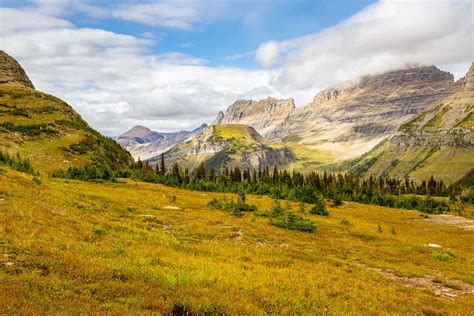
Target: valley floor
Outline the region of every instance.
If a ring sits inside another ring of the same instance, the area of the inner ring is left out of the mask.
[[[314,233],[296,232],[269,225],[268,218],[255,217],[248,213],[239,219],[223,211],[208,209],[207,202],[224,194],[186,191],[153,184],[122,180],[118,183],[93,183],[44,178],[34,182],[31,175],[3,169],[0,173],[1,259],[1,291],[0,310],[2,314],[71,313],[111,313],[205,314],[365,314],[435,314],[468,315],[474,310],[474,231],[463,226],[447,224],[417,212],[351,203],[335,208],[329,207],[330,217],[304,215],[315,221],[318,230]],[[250,196],[247,201],[263,210],[270,208],[271,198]],[[291,203],[296,212],[299,205]]]

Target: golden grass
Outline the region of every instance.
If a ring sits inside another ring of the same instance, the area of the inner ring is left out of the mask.
[[[329,208],[330,216],[326,218],[306,214],[316,222],[318,229],[315,233],[294,232],[268,225],[268,219],[245,214],[241,219],[206,207],[208,201],[223,194],[184,191],[155,184],[139,183],[128,180],[118,183],[92,183],[43,178],[40,185],[33,182],[32,176],[4,169],[0,174],[0,206],[2,237],[1,289],[3,294],[0,310],[5,314],[70,313],[166,313],[186,310],[193,313],[260,314],[272,313],[287,314],[467,314],[474,309],[474,297],[466,296],[451,300],[437,297],[429,290],[417,290],[387,278],[363,266],[389,269],[397,275],[412,276],[435,275],[447,281],[457,279],[474,285],[474,233],[451,226],[441,226],[422,218],[418,212],[349,203],[337,208]],[[453,252],[457,257],[446,261],[435,260],[427,243],[436,243]],[[248,200],[263,210],[270,207],[272,201],[266,197],[249,196]],[[166,206],[178,206],[178,210],[162,208]],[[343,219],[349,221],[351,225],[340,224]],[[383,232],[377,232],[379,223]]]

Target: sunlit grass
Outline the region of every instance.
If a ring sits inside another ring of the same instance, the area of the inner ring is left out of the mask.
[[[440,279],[458,279],[474,285],[474,233],[451,226],[442,226],[426,220],[417,212],[350,203],[336,208],[329,207],[330,217],[304,214],[315,222],[317,229],[314,233],[291,231],[270,225],[267,218],[253,216],[249,212],[238,218],[224,211],[208,209],[207,203],[214,198],[223,198],[222,194],[186,191],[155,184],[139,183],[129,180],[118,183],[92,183],[43,178],[40,185],[32,181],[32,176],[2,168],[0,175],[0,208],[2,231],[2,261],[14,263],[1,268],[2,290],[1,310],[7,313],[45,313],[144,312],[167,313],[173,310],[200,313],[259,314],[272,313],[295,314],[464,314],[474,308],[473,296],[466,296],[452,300],[436,297],[433,292],[413,289],[368,270],[365,266],[387,269],[398,275],[413,276],[438,275]],[[272,201],[266,197],[247,196],[247,201],[262,210],[271,209]],[[439,244],[455,256],[447,260],[439,260],[427,243]],[[289,203],[296,213],[300,208],[296,203]],[[350,225],[341,224],[344,218]]]

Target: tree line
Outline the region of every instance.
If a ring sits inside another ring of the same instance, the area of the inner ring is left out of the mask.
[[[193,190],[243,194],[267,195],[277,199],[285,199],[307,203],[317,204],[321,197],[335,201],[352,201],[383,206],[417,210],[428,213],[442,213],[450,210],[449,203],[442,199],[433,198],[433,196],[445,197],[449,196],[452,202],[456,200],[461,191],[461,187],[454,185],[448,186],[441,180],[437,180],[432,177],[428,180],[418,183],[413,180],[377,177],[360,178],[350,173],[324,173],[311,172],[306,174],[296,171],[280,170],[276,166],[271,170],[267,168],[248,170],[242,170],[238,167],[225,167],[219,171],[211,167],[206,169],[202,162],[193,172],[186,168],[182,168],[176,163],[167,168],[163,154],[160,163],[153,167],[140,161],[134,163],[129,167],[114,171],[109,167],[103,167],[99,168],[94,166],[74,167],[52,174],[57,177],[86,180],[92,180],[97,179],[110,180],[117,178],[132,178],[141,181],[159,183],[170,186]],[[462,197],[463,202],[474,202],[472,194]]]

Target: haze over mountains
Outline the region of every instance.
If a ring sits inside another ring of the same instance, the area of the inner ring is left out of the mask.
[[[195,131],[180,138],[174,137],[170,147],[150,145],[157,141],[146,141],[142,144],[131,144],[119,139],[126,149],[146,148],[150,163],[157,163],[159,154],[165,152],[169,162],[177,162],[192,168],[202,161],[206,162],[206,166],[219,168],[225,165],[242,165],[249,168],[259,168],[278,165],[284,168],[306,171],[315,170],[352,170],[360,174],[387,175],[403,178],[408,177],[421,180],[432,174],[444,179],[448,182],[458,180],[474,168],[472,133],[472,107],[474,103],[471,83],[472,67],[466,77],[455,82],[452,74],[432,66],[402,69],[363,77],[356,83],[350,83],[326,89],[316,95],[311,103],[303,107],[296,107],[292,99],[281,100],[270,97],[263,100],[238,100],[225,111],[218,113],[210,128]],[[413,125],[426,117],[436,117],[442,127],[442,137],[438,136],[441,130],[427,130],[426,122],[417,126],[412,136],[428,132],[421,147],[417,141],[400,141],[407,122]],[[458,162],[451,166],[451,171],[439,166],[434,162],[451,158]],[[146,139],[151,131],[137,128],[143,132],[142,140]],[[398,151],[395,155],[393,144],[403,144]],[[440,149],[439,156],[435,155],[430,161],[424,161]],[[239,139],[253,139],[253,142],[242,143]],[[388,143],[393,157],[388,158]],[[255,151],[261,151],[260,157],[255,156]],[[380,154],[383,146],[385,154]],[[249,131],[245,126],[252,127]]]
[[[146,127],[142,126],[135,126],[126,132],[117,137],[116,141],[129,151],[136,160],[138,159],[145,160],[160,154],[165,151],[188,140],[188,139],[202,131],[208,125],[202,124],[201,126],[191,131],[182,131],[174,133],[161,133],[153,131]]]

